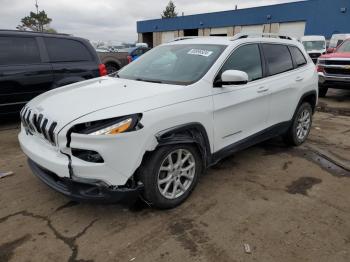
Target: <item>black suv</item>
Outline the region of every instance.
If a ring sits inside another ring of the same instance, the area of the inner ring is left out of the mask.
[[[53,34],[5,30],[0,30],[0,117],[6,115],[19,112],[22,107],[30,100],[36,96],[51,89],[76,82],[101,76],[107,73],[104,65],[101,64],[95,50],[87,40],[80,38],[62,34]]]

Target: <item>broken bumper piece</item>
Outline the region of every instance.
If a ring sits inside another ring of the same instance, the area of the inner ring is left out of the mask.
[[[135,202],[139,195],[143,187],[142,184],[135,188],[112,188],[102,182],[94,181],[90,183],[86,181],[87,182],[80,182],[73,180],[70,178],[62,178],[40,166],[30,159],[28,159],[28,163],[33,173],[42,181],[47,185],[53,189],[59,192],[73,200],[80,202],[91,202],[114,203],[131,203]]]

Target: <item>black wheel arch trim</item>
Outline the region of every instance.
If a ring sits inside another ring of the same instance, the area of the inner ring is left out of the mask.
[[[317,91],[314,90],[310,91],[309,91],[303,94],[299,100],[298,104],[293,115],[292,121],[293,120],[297,112],[299,107],[300,107],[303,102],[305,102],[305,98],[309,97],[310,96],[314,96],[315,102],[314,104],[311,104],[313,111],[313,113],[315,113],[317,104],[317,99],[318,99],[317,95]]]
[[[208,167],[211,162],[211,149],[209,140],[207,132],[205,128],[202,124],[195,122],[192,123],[184,124],[167,129],[156,134],[156,138],[158,142],[158,146],[170,145],[182,143],[183,144],[189,143],[193,144],[193,143],[197,145],[199,149],[203,159],[204,168]]]

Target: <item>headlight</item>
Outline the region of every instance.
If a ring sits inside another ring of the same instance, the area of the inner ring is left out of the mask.
[[[140,121],[142,117],[142,114],[137,114],[121,117],[110,119],[101,120],[80,124],[77,125],[72,128],[71,132],[76,133],[90,135],[116,135],[121,133],[139,130],[143,127]]]
[[[88,135],[113,135],[118,134],[124,132],[129,129],[132,123],[132,118],[129,118],[120,122],[110,126],[91,133]]]

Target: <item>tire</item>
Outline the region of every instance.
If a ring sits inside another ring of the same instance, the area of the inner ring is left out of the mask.
[[[143,196],[148,203],[157,208],[162,209],[168,209],[173,208],[181,204],[188,198],[198,182],[198,178],[202,171],[202,159],[196,147],[190,144],[178,144],[180,145],[163,146],[157,149],[145,162],[145,163],[140,170],[140,179],[144,186]],[[176,166],[181,163],[178,159],[179,154],[181,154],[181,159],[186,161],[180,167],[176,169]],[[180,171],[185,169],[188,168],[188,171]],[[190,168],[190,167],[194,162],[194,167]],[[170,157],[173,164],[172,166],[170,162]],[[178,183],[182,183],[182,187]]]
[[[310,132],[312,124],[312,117],[313,113],[311,105],[306,102],[300,105],[292,121],[292,124],[286,133],[283,137],[287,145],[294,146],[299,146],[305,142]]]
[[[107,73],[108,75],[112,73],[116,72],[120,69],[119,68],[117,65],[109,63],[107,63],[106,66]]]
[[[319,86],[319,97],[326,97],[326,95],[328,91],[328,87],[323,86]]]

